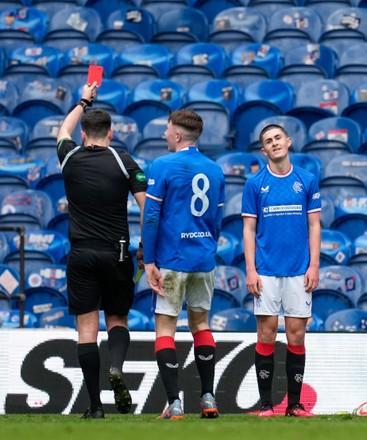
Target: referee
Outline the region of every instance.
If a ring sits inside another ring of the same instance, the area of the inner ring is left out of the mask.
[[[76,315],[78,335],[77,354],[90,399],[90,405],[81,418],[104,418],[104,412],[100,396],[99,374],[100,370],[100,360],[97,339],[99,328],[99,310],[104,310],[108,334],[108,344],[111,361],[109,380],[114,393],[116,407],[119,413],[128,413],[131,407],[131,396],[123,380],[122,367],[129,346],[130,338],[127,324],[129,311],[133,302],[134,288],[133,276],[134,270],[132,258],[128,251],[129,235],[127,216],[127,204],[129,191],[133,194],[142,213],[145,201],[146,181],[144,173],[130,156],[123,151],[116,151],[109,146],[112,137],[111,116],[101,109],[89,110],[95,96],[97,83],[83,86],[81,100],[66,117],[59,130],[57,138],[57,151],[64,179],[70,217],[69,234],[71,249],[67,264],[68,305],[70,314]],[[77,146],[71,137],[81,120],[83,146]],[[137,253],[138,265],[142,267],[142,249]]]

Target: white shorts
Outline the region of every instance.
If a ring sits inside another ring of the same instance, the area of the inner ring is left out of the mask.
[[[210,272],[180,272],[162,268],[161,267],[160,271],[164,280],[164,288],[165,296],[156,295],[155,313],[173,316],[178,316],[181,311],[184,298],[186,299],[187,307],[194,311],[202,312],[210,310],[214,289],[215,269]]]
[[[274,316],[279,315],[282,308],[284,316],[304,318],[309,318],[312,314],[312,292],[306,292],[304,285],[304,275],[289,277],[280,277],[260,275],[263,286],[262,292],[259,298],[254,297],[254,315],[265,315]]]

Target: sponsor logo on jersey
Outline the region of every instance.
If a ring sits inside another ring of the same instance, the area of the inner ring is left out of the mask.
[[[265,187],[261,187],[261,193],[268,193],[270,188],[269,185],[267,186],[264,188]]]
[[[320,192],[318,192],[312,195],[312,199],[315,200],[319,199],[321,195],[320,196]]]
[[[182,232],[181,235],[181,239],[192,238],[203,238],[212,237],[211,233],[208,231],[197,231],[195,232]]]
[[[150,178],[148,181],[148,185],[154,185],[155,184],[155,180]]]

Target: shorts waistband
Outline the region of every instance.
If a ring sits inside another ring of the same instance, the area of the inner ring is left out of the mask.
[[[82,240],[73,241],[72,246],[76,248],[84,248],[95,249],[97,248],[101,250],[117,250],[119,247],[119,242],[113,243],[102,240],[96,239],[80,239]]]

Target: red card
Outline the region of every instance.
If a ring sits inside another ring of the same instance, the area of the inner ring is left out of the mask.
[[[103,72],[103,68],[102,66],[94,65],[90,64],[89,67],[88,73],[87,84],[90,85],[97,81],[97,86],[100,86],[102,83]]]

